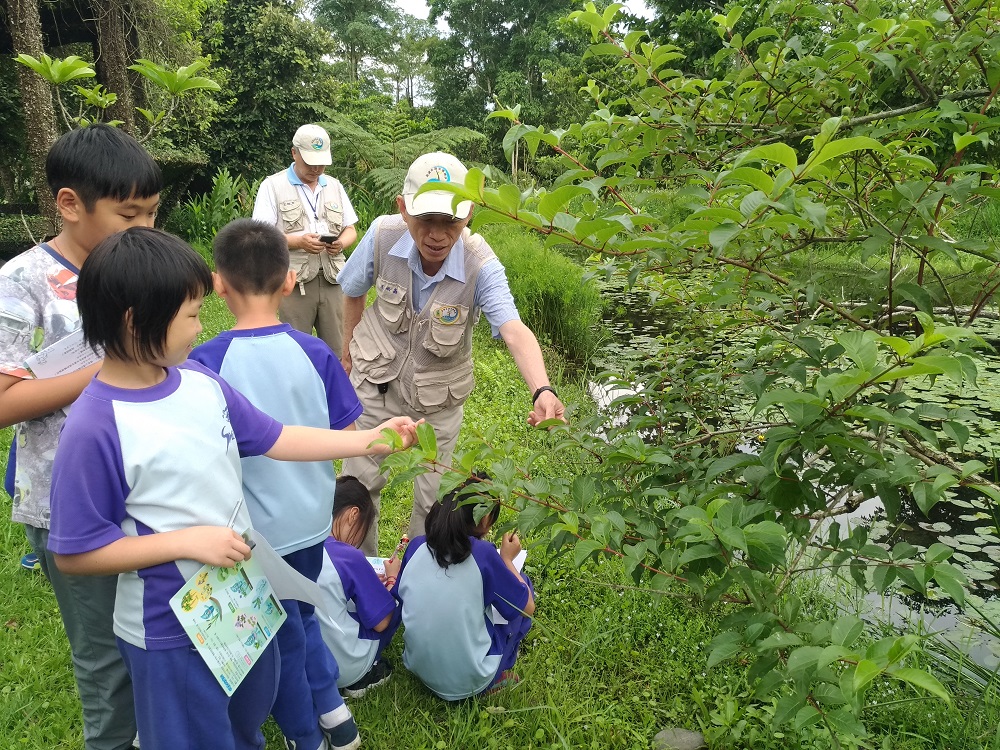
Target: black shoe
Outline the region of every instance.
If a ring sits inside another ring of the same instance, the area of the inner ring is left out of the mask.
[[[370,689],[381,685],[387,682],[391,675],[393,669],[391,663],[385,659],[381,659],[376,661],[365,675],[355,683],[343,689],[343,694],[352,698],[359,698],[364,696]]]

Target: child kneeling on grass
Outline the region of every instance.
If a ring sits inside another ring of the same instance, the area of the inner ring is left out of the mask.
[[[120,573],[113,621],[118,644],[133,681],[138,728],[144,750],[208,746],[225,750],[260,750],[265,746],[261,727],[270,710],[277,686],[278,651],[271,643],[230,698],[191,645],[168,601],[203,564],[230,567],[249,557],[250,549],[239,533],[252,525],[241,490],[240,456],[262,454],[281,460],[314,461],[389,451],[387,444],[372,445],[385,427],[401,433],[404,445],[413,444],[415,424],[407,417],[392,418],[371,431],[340,431],[283,425],[258,410],[214,372],[186,360],[202,327],[198,315],[213,278],[205,261],[182,240],[154,229],[134,228],[109,237],[94,250],[79,276],[78,301],[86,343],[105,349],[105,359],[95,379],[85,389],[68,416],[53,465],[51,550],[60,569],[71,575]]]
[[[426,520],[426,535],[415,538],[405,551],[395,593],[402,604],[401,612],[404,629],[404,664],[431,690],[444,700],[458,700],[514,684],[520,679],[512,672],[519,646],[530,627],[535,605],[530,580],[514,566],[514,558],[522,551],[517,534],[504,534],[499,550],[484,538],[498,518],[500,507],[491,497],[482,519],[475,521],[477,504],[482,511],[482,500],[466,483],[431,508]]]
[[[359,698],[372,688],[382,684],[389,679],[392,669],[391,663],[381,655],[399,626],[398,603],[389,591],[397,579],[400,563],[395,557],[385,561],[385,580],[381,580],[360,548],[377,516],[369,491],[356,477],[342,476],[337,479],[331,534],[325,542],[325,556],[318,582],[325,595],[326,611],[317,613],[323,638],[335,656],[340,669],[338,684],[348,697]]]

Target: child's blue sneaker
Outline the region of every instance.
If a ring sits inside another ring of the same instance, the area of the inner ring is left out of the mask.
[[[40,562],[36,554],[30,553],[23,556],[20,561],[20,564],[23,569],[30,571],[40,571],[41,567]]]
[[[354,718],[350,717],[345,721],[332,728],[320,727],[330,750],[355,750],[361,746],[361,738]]]

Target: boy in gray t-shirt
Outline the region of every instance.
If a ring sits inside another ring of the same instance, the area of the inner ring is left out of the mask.
[[[117,576],[86,578],[61,574],[46,549],[50,522],[49,493],[53,458],[66,412],[96,372],[97,364],[52,378],[34,378],[24,360],[79,332],[80,321],[75,298],[78,271],[95,246],[108,236],[132,226],[153,226],[163,179],[157,164],[134,138],[108,125],[99,124],[68,132],[53,144],[46,161],[47,178],[64,225],[60,234],[14,258],[0,269],[0,426],[15,425],[16,457],[12,520],[24,524],[27,537],[54,589],[71,648],[75,675],[83,709],[85,748],[89,750],[120,750],[131,747],[136,733],[131,683],[115,642],[111,621]]]

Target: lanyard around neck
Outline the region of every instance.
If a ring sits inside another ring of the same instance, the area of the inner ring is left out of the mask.
[[[307,187],[304,183],[298,186],[309,207],[313,214],[315,220],[319,221],[318,212],[319,195],[316,196],[315,200],[311,200]],[[322,185],[319,191],[322,192]]]

